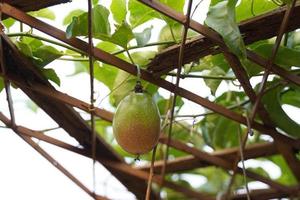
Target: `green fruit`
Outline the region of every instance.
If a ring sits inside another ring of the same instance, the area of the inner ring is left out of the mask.
[[[121,101],[117,108],[117,110],[113,120],[113,129],[114,135],[119,145],[126,151],[130,153],[140,155],[149,152],[157,143],[159,138],[160,132],[160,117],[158,109],[152,98],[149,94],[145,93],[138,93],[132,92]]]

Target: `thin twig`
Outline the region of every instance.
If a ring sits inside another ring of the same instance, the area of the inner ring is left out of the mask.
[[[71,46],[65,44],[61,42],[58,42],[54,40],[51,40],[51,39],[40,36],[30,33],[25,33],[21,32],[19,33],[8,33],[7,36],[10,37],[28,37],[33,38],[50,43],[55,45],[60,46],[73,51],[76,52],[78,52],[80,54],[84,54],[83,52]]]
[[[10,83],[6,76],[7,71],[6,66],[4,55],[3,38],[3,30],[1,26],[0,35],[0,61],[1,69],[3,76],[4,84],[6,93],[6,97],[10,114],[11,120],[11,124],[13,128],[15,125],[15,117],[13,103],[10,87]],[[2,21],[2,14],[0,11],[0,18]]]
[[[185,78],[200,78],[207,79],[224,80],[236,80],[238,79],[234,76],[211,76],[205,75],[189,74],[180,74],[180,78],[184,79]],[[167,73],[168,76],[177,76],[177,74],[175,73]],[[254,77],[263,76],[263,74],[258,74],[251,76]],[[291,71],[296,71],[294,70],[293,70]],[[270,74],[272,74],[271,72]]]
[[[96,134],[95,129],[94,110],[94,67],[93,48],[93,27],[92,8],[92,0],[88,0],[88,34],[89,54],[89,63],[90,83],[90,108],[91,112],[90,113],[91,121],[92,141],[92,149],[93,169],[93,190],[94,198],[96,199],[96,150]]]
[[[55,130],[62,128],[58,126],[58,127],[49,128],[41,130],[37,130],[40,132],[47,132]]]
[[[209,76],[203,75],[187,74],[180,74],[179,77],[183,79],[186,78],[198,78],[209,79],[224,80],[236,80],[236,77],[232,77],[220,76]],[[169,73],[166,75],[171,76],[177,76],[177,74],[175,73]]]
[[[30,33],[26,32],[22,32],[18,33],[7,33],[7,36],[10,37],[28,37],[37,39],[43,41],[71,50],[80,54],[80,55],[84,55],[85,53],[73,47],[57,41]],[[177,44],[173,41],[163,41],[161,42],[157,42],[149,43],[142,47],[137,45],[128,47],[127,50],[131,50],[136,49],[149,47],[156,46],[164,45],[168,45]],[[73,61],[87,61],[90,59],[86,58],[77,59],[67,58],[59,58],[60,60]],[[112,53],[112,55],[117,55],[125,52],[126,50],[127,49],[122,49]]]
[[[174,118],[182,118],[180,117],[195,118],[205,116],[213,114],[217,114],[215,112],[209,111],[210,112],[200,113],[202,114],[190,115],[174,115]],[[247,101],[244,101],[236,105],[233,105],[226,108],[232,110],[238,108],[247,104],[251,101],[249,100],[245,100]]]
[[[147,188],[145,200],[150,200],[151,189],[152,183],[152,179],[154,175],[154,168],[153,170],[154,166],[155,158],[156,153],[157,145],[156,145],[153,150],[151,164],[149,175]]]
[[[127,50],[130,50],[149,47],[155,46],[168,45],[177,44],[173,41],[163,41],[161,42],[157,42],[149,43],[143,46],[137,46],[139,45],[133,46],[131,46],[127,48]],[[112,53],[112,55],[117,55],[125,52],[126,50],[126,49],[121,49],[123,50],[119,50]]]
[[[193,17],[196,11],[200,5],[203,1],[204,0],[200,0],[196,6],[195,7],[191,15],[191,19]]]
[[[127,48],[126,51],[125,49],[126,53],[128,56],[132,64],[136,64],[135,63],[129,51],[128,50]]]
[[[179,78],[180,75],[183,63],[184,48],[186,40],[188,30],[189,26],[191,10],[193,0],[189,0],[188,8],[186,16],[186,20],[184,25],[184,29],[182,33],[182,39],[180,48],[179,53],[178,65],[176,81],[175,88],[177,88],[179,87],[180,77]],[[170,123],[169,127],[168,136],[166,147],[166,150],[164,160],[164,164],[161,171],[162,182],[164,181],[164,177],[165,175],[167,162],[168,158],[169,150],[169,146],[171,138],[172,129],[172,125],[174,117],[175,106],[176,102],[177,93],[174,93],[174,98],[173,98],[170,116]]]
[[[222,197],[222,199],[229,200],[230,200],[232,186],[233,186],[237,172],[237,170],[233,170],[233,172],[231,176],[231,178],[228,185],[225,193]]]
[[[251,3],[251,13],[253,17],[256,16],[254,12],[254,0],[252,0]]]
[[[247,182],[246,177],[247,176],[245,167],[244,162],[244,152],[248,138],[249,133],[251,136],[252,130],[252,129],[250,121],[248,115],[246,116],[247,122],[247,130],[243,138],[242,139],[241,132],[241,126],[239,125],[238,129],[239,147],[239,151],[233,165],[233,173],[229,184],[226,192],[224,196],[225,200],[230,199],[231,191],[231,187],[233,186],[235,178],[236,172],[237,174],[238,164],[241,159],[242,165],[243,174],[244,178],[244,181],[247,193],[247,200],[250,200],[249,191]],[[240,105],[240,110],[244,109],[241,106]],[[238,101],[239,101],[238,97],[237,100]]]
[[[252,199],[250,197],[250,192],[248,187],[246,171],[244,161],[244,152],[243,154],[246,144],[245,146],[248,136],[248,130],[244,137],[244,139],[242,139],[241,133],[241,129],[239,126],[238,133],[239,140],[240,146],[239,144],[240,148],[240,156],[242,164],[243,175],[246,191],[247,196],[247,200],[248,200]],[[251,127],[250,128],[251,130]]]

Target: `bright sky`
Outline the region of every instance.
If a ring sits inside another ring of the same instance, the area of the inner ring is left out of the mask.
[[[11,200],[27,199],[34,200],[72,199],[73,200],[87,200],[92,199],[84,192],[28,145],[19,137],[14,133],[8,129],[0,128],[0,199]],[[56,159],[61,163],[80,180],[91,189],[92,187],[92,164],[91,160],[43,142],[38,143],[44,148]],[[36,130],[57,127],[57,124],[52,120],[39,108],[36,114],[30,110],[24,103],[28,98],[19,90],[12,89],[12,93],[16,114],[17,124],[22,125]],[[134,196],[125,188],[106,170],[102,166],[97,165],[96,175],[97,185],[97,193],[103,195],[108,195],[111,199],[126,200],[134,199]],[[61,78],[62,82],[59,90],[87,102],[89,101],[89,78],[87,74],[80,74],[80,75],[65,78]],[[69,11],[77,8],[86,9],[85,1],[79,0],[73,0],[75,2],[50,8],[56,13],[57,21],[47,21],[51,24],[64,30],[65,28],[61,24],[63,18]],[[181,86],[189,89],[194,92],[201,92],[200,96],[208,96],[209,92],[208,88],[195,79],[182,82]],[[71,62],[55,61],[48,67],[53,67],[59,75],[61,77],[67,76],[73,72],[73,65]],[[59,129],[47,133],[51,136],[57,138],[74,145],[79,145],[76,141],[68,136],[65,132]],[[203,109],[199,106],[188,101],[182,111],[182,114],[202,113]],[[9,116],[6,100],[5,92],[0,92],[0,111]],[[196,12],[195,17],[203,21],[209,1],[204,1],[201,8]],[[96,93],[102,98],[109,92],[107,88],[96,82]],[[203,183],[205,180],[197,178],[187,175],[185,178],[192,181],[197,186]],[[273,177],[280,176],[280,170],[270,163],[266,166],[274,170]],[[161,29],[162,24],[156,22],[152,23],[157,30]],[[102,1],[106,5],[110,5],[110,1]],[[220,91],[228,89],[225,84]],[[167,95],[167,91],[161,90],[161,93]],[[157,37],[156,33],[152,39]],[[254,165],[259,163],[251,163]],[[158,33],[159,31],[153,31]]]

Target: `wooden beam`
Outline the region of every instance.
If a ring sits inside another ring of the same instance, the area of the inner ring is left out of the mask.
[[[8,3],[13,6],[21,10],[26,12],[39,10],[45,8],[56,5],[64,3],[71,2],[71,0],[45,0],[41,1],[31,0],[4,0],[1,2]]]
[[[283,198],[299,197],[300,194],[298,193],[300,192],[299,187],[290,187],[289,189],[294,192],[288,193],[290,194],[271,189],[262,189],[252,190],[250,193],[250,195],[251,199],[260,200],[278,199]],[[230,199],[235,200],[247,200],[247,194],[243,193],[245,194],[237,194],[235,195]]]
[[[180,157],[173,160],[168,161],[166,172],[167,173],[181,172],[183,171],[190,170],[202,167],[206,167],[211,165],[211,163],[203,161],[204,160],[198,158],[194,156],[183,156],[185,157]],[[278,152],[274,143],[262,143],[260,144],[255,144],[247,146],[244,151],[244,156],[245,160],[255,158],[269,156],[277,154]],[[216,151],[209,154],[213,156],[221,158],[227,160],[231,162],[234,162],[239,151],[238,147]],[[161,161],[156,161],[154,165],[154,170],[156,173],[160,173],[163,164],[163,160],[159,160]],[[142,166],[136,168],[147,171],[151,168],[149,164]],[[176,148],[178,147],[174,146],[172,147],[178,149]]]
[[[170,147],[177,147],[175,148],[184,152],[192,155],[199,159],[220,167],[226,170],[232,170],[233,165],[234,163],[225,159],[213,156],[194,147],[191,147],[179,141],[170,140],[172,141],[169,143]],[[260,181],[268,185],[277,190],[284,192],[290,193],[291,191],[285,186],[279,183],[272,181],[272,180],[255,173],[246,169],[246,175],[250,178]],[[239,166],[236,171],[242,175],[243,171]],[[163,142],[166,143],[166,141]]]
[[[157,85],[169,91],[174,92],[183,97],[207,108],[226,117],[235,121],[246,125],[247,121],[245,117],[210,101],[183,88],[176,88],[175,85],[163,79],[155,77],[154,75],[145,70],[141,70],[141,78],[152,83]],[[13,7],[7,4],[1,4],[1,8],[2,12],[24,23],[45,33],[70,45],[86,53],[88,52],[88,44],[85,42],[76,38],[66,39],[66,33],[41,21],[32,17]],[[108,53],[97,48],[94,48],[93,52],[96,59],[119,68],[126,71],[131,74],[137,75],[136,66],[135,66]],[[255,122],[253,124],[253,128],[264,133],[272,136],[276,133],[280,137],[283,142],[289,143],[293,143],[291,138],[289,138],[259,123]],[[200,30],[205,29],[202,31],[214,39],[214,41],[221,45],[223,44],[221,38],[211,31],[204,28],[197,23],[191,21],[191,25],[195,29]]]

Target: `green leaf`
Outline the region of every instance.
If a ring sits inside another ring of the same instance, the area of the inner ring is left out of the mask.
[[[166,5],[172,9],[180,13],[183,13],[184,3],[185,5],[185,0],[175,0],[177,1],[171,0],[160,0],[160,2]],[[162,19],[170,26],[172,26],[177,23],[176,21],[164,15],[158,14],[156,16],[159,20],[160,18]]]
[[[172,41],[173,39],[172,33],[170,29],[171,29],[170,26],[166,25],[161,29],[159,36],[159,40],[162,41]],[[178,40],[181,38],[183,27],[181,24],[176,24],[172,26],[172,30],[174,34],[175,39]]]
[[[15,20],[12,18],[8,18],[2,21],[2,22],[4,26],[8,29],[14,25],[16,21],[17,20]]]
[[[292,0],[282,0],[280,1],[284,4],[290,5],[292,2]]]
[[[240,4],[236,7],[236,17],[237,21],[239,21],[251,18],[252,18],[254,13],[255,16],[257,16],[272,10],[278,7],[273,1],[267,0],[254,0],[253,9],[253,13],[252,13],[251,9],[251,5],[253,0],[242,0]]]
[[[36,60],[35,59],[35,64],[40,67],[43,67],[47,65],[58,58],[62,56],[62,52],[58,51],[58,50],[51,46],[46,45],[42,45],[44,46],[41,46],[31,53],[34,55],[32,56],[40,59]]]
[[[181,24],[177,23],[176,23],[171,26],[167,25],[166,25],[162,28],[159,34],[159,41],[163,42],[164,41],[169,41],[167,42],[174,41],[175,44],[177,40],[178,41],[181,40],[183,27]],[[196,32],[192,31],[188,31],[187,36],[188,37],[196,36],[197,34]],[[167,45],[160,45],[158,49],[159,50],[165,49],[167,47],[173,45],[171,44]],[[172,31],[174,35],[174,39],[172,33]],[[174,40],[175,37],[175,42]]]
[[[111,143],[113,142],[114,138],[112,131],[109,131],[110,128],[112,124],[111,123],[104,120],[100,120],[100,119],[95,122],[95,126],[96,130],[100,137],[104,138],[106,142]]]
[[[51,46],[45,45],[39,40],[27,37],[24,37],[22,41],[17,41],[16,44],[19,50],[26,56],[32,59],[32,60],[36,66],[40,67],[44,67],[48,64],[60,57],[62,56],[62,52],[58,51],[58,50]]]
[[[204,79],[205,84],[210,88],[212,94],[215,95],[216,92],[219,86],[222,81],[223,80],[213,79]],[[217,67],[215,67],[211,68],[211,69],[206,72],[208,73],[204,73],[204,75],[211,76],[225,76],[226,74],[221,68]]]
[[[269,173],[267,171],[266,172],[264,168],[260,167],[254,167],[256,168],[252,167],[248,167],[247,170],[254,172],[257,174],[258,174],[267,178],[270,178]]]
[[[56,73],[53,69],[47,68],[40,68],[40,69],[42,73],[47,79],[52,81],[58,85],[59,87],[60,85],[60,80]]]
[[[277,155],[269,158],[269,159],[279,167],[280,167],[281,171],[281,175],[277,180],[279,183],[291,186],[294,185],[296,185],[298,182],[296,178],[295,178],[288,165],[284,159],[281,155]]]
[[[26,103],[26,107],[28,108],[35,113],[37,113],[39,107],[31,100],[27,100]]]
[[[151,32],[153,28],[153,26],[146,28],[141,32],[134,33],[135,39],[136,37],[137,45],[140,47],[144,47],[149,41],[151,37]]]
[[[130,16],[129,21],[133,28],[134,28],[146,22],[155,18],[164,20],[168,24],[172,26],[172,25],[176,23],[175,21],[170,18],[158,13],[153,9],[150,8],[135,0],[129,0],[128,8],[130,12]],[[171,0],[160,0],[160,2],[177,11],[182,13],[185,1],[183,0],[175,0],[177,1]]]
[[[100,39],[105,38],[110,36],[111,28],[110,30],[109,16],[110,12],[109,11],[106,7],[100,5],[96,5],[93,9],[92,14],[93,12],[93,36],[96,38]],[[87,12],[84,13],[78,16],[74,16],[71,23],[67,26],[66,34],[67,38],[69,38],[79,36],[87,36],[88,32],[88,16]]]
[[[171,99],[166,99],[159,95],[160,94],[155,94],[154,97],[156,103],[157,101],[157,105],[159,109],[161,115],[162,115],[166,114],[169,109],[170,109],[171,105],[170,105],[172,101],[173,97],[172,95]],[[177,111],[182,107],[184,103],[181,97],[178,97],[176,98],[175,111]]]
[[[56,18],[55,13],[51,10],[47,8],[42,9],[37,11],[30,12],[29,14],[34,17],[43,18],[53,20],[57,19]]]
[[[300,32],[298,31],[293,31],[295,32],[290,32],[288,35],[287,47],[294,49],[297,49],[297,47],[297,46],[299,47],[300,45]],[[300,50],[299,48],[298,49],[299,50]]]
[[[22,43],[24,43],[28,45],[29,45],[32,50],[32,51],[36,51],[35,50],[43,45],[43,42],[40,40],[34,38],[28,37],[23,37],[22,39]]]
[[[156,54],[156,52],[154,51],[139,51],[141,52],[137,52],[131,53],[131,55],[135,63],[139,65],[141,67],[146,66]]]
[[[80,73],[87,72],[85,73],[89,73],[88,66],[88,62],[74,62],[74,72],[67,76],[72,76],[76,75]]]
[[[72,18],[75,17],[77,17],[83,14],[84,12],[85,14],[85,11],[81,9],[78,9],[74,10],[69,13],[68,14],[64,19],[63,21],[63,25],[66,25],[71,23],[72,22]]]
[[[283,86],[279,87],[277,87],[273,89],[266,92],[262,99],[262,101],[265,106],[266,110],[270,113],[269,115],[271,119],[280,129],[284,131],[289,135],[298,138],[300,137],[300,125],[291,119],[284,111],[281,105],[281,101],[280,96]]]
[[[134,38],[134,35],[130,26],[124,21],[121,25],[117,25],[116,30],[111,37],[109,37],[103,40],[109,41],[122,47],[125,49],[127,49],[127,46],[130,41]]]
[[[122,22],[126,20],[126,15],[127,11],[126,6],[126,0],[112,0],[110,8],[111,11],[114,19],[117,23],[121,24]]]
[[[134,28],[152,19],[154,19],[156,13],[153,8],[152,10],[150,7],[146,6],[139,2],[135,0],[129,0],[128,5],[128,9],[130,13],[129,21],[133,28]]]
[[[114,82],[113,88],[115,88],[114,91],[111,95],[111,101],[112,105],[117,106],[121,100],[133,90],[136,83],[136,78],[128,73],[122,70],[119,70]]]
[[[175,0],[177,1],[171,0],[160,0],[160,2],[166,5],[174,10],[176,10],[178,12],[182,13],[183,11],[184,6],[185,2],[184,0]]]
[[[99,42],[96,46],[96,47],[109,53],[112,53],[117,51],[121,49],[119,48],[118,47],[118,46],[112,43],[105,41],[101,41],[103,42]]]
[[[225,42],[225,43],[229,48],[231,52],[232,52],[239,57],[245,58],[246,53],[245,49],[245,45],[237,24],[236,22],[235,15],[235,6],[237,2],[237,0],[225,0],[227,1],[222,1],[213,6],[210,7],[205,22],[207,25],[219,33],[223,38]]]
[[[218,54],[216,55],[210,55],[200,59],[199,64],[192,67],[189,71],[190,72],[200,72],[205,70],[209,70],[213,68],[213,67],[217,67],[221,69],[225,72],[229,72],[228,71],[230,68],[228,64],[225,59],[223,54]]]
[[[96,79],[104,84],[111,90],[113,89],[114,83],[116,78],[119,71],[118,69],[109,65],[105,64],[99,65],[99,63],[97,62],[95,63],[94,72],[95,73],[94,75]]]
[[[248,60],[241,60],[241,62],[247,72],[248,76],[251,77],[258,74],[263,71],[263,68],[260,66]]]
[[[292,49],[282,46],[280,46],[278,50],[278,52],[275,59],[275,63],[285,68],[286,69],[290,69],[290,67],[295,66],[296,66],[300,67],[300,50]],[[255,52],[268,59],[271,56],[272,52],[273,44],[262,44],[255,48],[254,49]]]
[[[27,44],[23,42],[17,42],[16,44],[18,48],[25,56],[29,57],[33,57],[32,49],[31,49],[30,45]]]
[[[225,91],[223,94],[216,98],[215,103],[228,107],[231,106],[235,106],[247,100],[248,100],[248,98],[245,94],[244,92],[230,91]]]
[[[204,138],[206,143],[215,149],[222,149],[237,146],[239,142],[238,139],[238,134],[239,124],[222,116],[214,115],[207,115],[200,123],[200,125],[202,132]]]
[[[229,175],[222,170],[222,169],[214,167],[205,167],[207,168],[202,168],[197,170],[197,173],[207,178],[207,182],[203,184],[200,188],[200,191],[212,194],[216,194],[220,192],[225,191],[227,188],[226,180],[228,180],[229,176]]]
[[[287,104],[300,108],[300,89],[294,88],[295,89],[291,89],[285,92],[281,95],[281,103],[283,104]]]
[[[136,76],[131,75],[128,73],[122,70],[118,70],[118,72],[115,79],[114,80],[113,88],[113,92],[110,96],[110,101],[113,106],[117,106],[121,100],[133,90],[136,84]],[[145,81],[142,81],[142,84],[144,88],[148,93],[152,95],[153,94],[158,91],[158,87]]]

